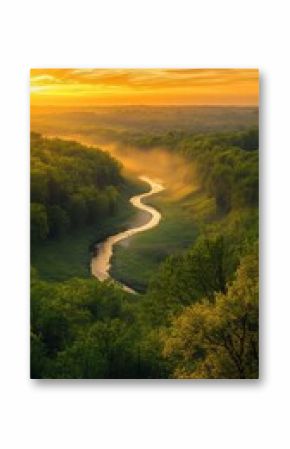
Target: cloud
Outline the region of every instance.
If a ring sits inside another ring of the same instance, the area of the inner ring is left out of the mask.
[[[257,103],[258,95],[258,71],[254,69],[172,69],[168,68],[158,69],[77,69],[32,69],[31,74],[31,86],[44,86],[44,89],[36,90],[35,95],[46,94],[50,92],[52,96],[56,95],[60,97],[63,91],[63,96],[68,97],[70,93],[82,97],[94,97],[96,101],[110,97],[110,105],[114,95],[117,101],[123,101],[127,103],[144,100],[144,104],[149,104],[155,96],[156,103],[166,100],[167,95],[169,103],[173,101],[178,103],[178,95],[183,103],[186,97],[194,103],[202,101],[202,94],[206,97],[211,96],[218,99],[221,105],[224,97],[226,104],[232,97],[235,102],[237,95],[241,97],[241,102]]]

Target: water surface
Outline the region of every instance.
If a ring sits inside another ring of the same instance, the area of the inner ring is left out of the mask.
[[[161,213],[151,206],[145,204],[141,201],[144,198],[160,192],[164,189],[163,185],[146,176],[141,176],[138,178],[150,185],[150,191],[134,196],[130,200],[131,204],[138,209],[147,212],[150,216],[149,220],[140,226],[134,227],[114,235],[110,236],[102,242],[96,245],[96,254],[91,261],[91,273],[101,281],[111,278],[110,273],[111,263],[110,263],[113,252],[114,245],[115,245],[124,240],[129,238],[138,233],[147,231],[157,226],[161,219]],[[128,291],[135,293],[135,291],[122,283],[123,288]]]

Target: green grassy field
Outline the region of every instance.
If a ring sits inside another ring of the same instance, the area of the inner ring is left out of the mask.
[[[158,265],[169,255],[177,253],[190,246],[195,240],[198,234],[198,226],[200,221],[206,220],[206,217],[212,217],[215,212],[213,201],[200,192],[194,192],[181,200],[173,201],[165,191],[149,199],[148,204],[152,205],[162,213],[162,219],[159,225],[153,229],[136,235],[122,242],[114,248],[111,272],[112,276],[119,281],[141,292],[145,291],[149,281],[158,268]]]
[[[83,228],[82,230],[73,232],[59,240],[48,241],[32,249],[31,256],[32,265],[36,268],[40,276],[46,280],[57,281],[62,281],[74,277],[86,277],[90,276],[90,263],[91,253],[90,249],[92,244],[103,239],[109,234],[113,234],[120,231],[120,222],[126,228],[130,218],[133,214],[134,210],[131,211],[123,209],[122,211],[112,218],[104,221],[101,228],[97,228],[96,226]]]

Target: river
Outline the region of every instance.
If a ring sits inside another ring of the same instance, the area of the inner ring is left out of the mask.
[[[150,178],[146,176],[141,176],[138,178],[150,185],[150,191],[132,197],[130,200],[133,206],[140,210],[144,211],[150,214],[150,219],[146,223],[136,227],[130,228],[127,230],[111,236],[102,242],[96,245],[96,254],[91,261],[91,274],[101,281],[111,278],[110,273],[111,263],[111,259],[113,252],[113,247],[120,242],[138,233],[143,232],[158,226],[161,219],[161,214],[157,210],[150,206],[143,203],[141,199],[151,196],[164,190],[164,186],[161,184],[154,181]],[[134,290],[124,284],[118,282],[123,288],[125,290],[132,293],[136,293]]]

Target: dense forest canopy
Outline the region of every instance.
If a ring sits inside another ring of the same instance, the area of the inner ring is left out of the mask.
[[[114,212],[118,202],[118,188],[122,182],[121,165],[107,153],[100,150],[85,147],[75,142],[69,142],[58,139],[44,139],[38,134],[32,132],[31,137],[31,234],[33,242],[60,236],[69,230],[87,224],[98,224],[106,216]]]
[[[217,207],[222,211],[228,212],[233,207],[237,208],[244,206],[258,206],[258,151],[259,144],[258,137],[258,128],[251,128],[246,131],[220,133],[198,134],[189,134],[174,132],[170,132],[164,135],[140,137],[134,139],[134,143],[142,148],[163,147],[165,146],[174,152],[178,152],[185,156],[187,160],[192,160],[197,164],[198,170],[196,171],[201,187],[207,191],[209,195],[214,196],[216,201]]]
[[[33,267],[32,274],[31,322],[32,326],[32,378],[257,378],[258,374],[258,131],[250,114],[248,119],[236,129],[205,132],[182,130],[126,134],[126,142],[136,144],[143,152],[154,146],[166,147],[169,153],[182,155],[188,163],[197,166],[199,189],[207,196],[213,199],[216,208],[214,219],[198,223],[198,233],[194,244],[180,254],[172,254],[162,263],[153,277],[145,294],[136,296],[125,292],[113,283],[89,279],[74,278],[63,282],[47,282]],[[101,224],[104,216],[112,214],[117,206],[122,178],[119,164],[106,153],[71,142],[45,139],[33,133],[31,142],[32,146],[32,240],[38,245],[46,239],[60,238],[64,231],[90,223]]]

